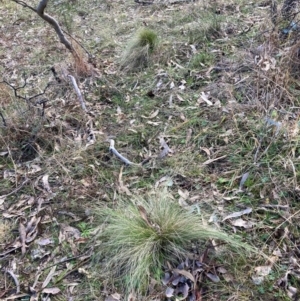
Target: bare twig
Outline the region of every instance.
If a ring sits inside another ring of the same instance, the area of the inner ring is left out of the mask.
[[[24,180],[19,186],[9,193],[5,195],[1,196],[3,197],[7,197],[19,191],[25,184],[29,182],[29,179],[28,178]]]
[[[0,110],[0,115],[4,126],[6,127],[7,125],[6,121],[1,111]]]
[[[17,277],[13,272],[12,270],[8,269],[6,269],[5,272],[6,273],[10,275],[14,281],[16,286],[16,294],[20,293],[20,285],[19,281]]]
[[[72,75],[68,75],[68,76],[71,80],[77,94],[79,99],[79,101],[83,110],[86,111],[87,111],[83,97],[81,93],[80,89],[79,89],[75,79]]]
[[[115,143],[113,139],[110,139],[110,144],[109,151],[113,153],[113,154],[127,165],[139,165],[137,164],[136,164],[130,161],[119,153],[115,148],[114,145]]]
[[[14,93],[14,95],[16,98],[23,99],[23,100],[31,102],[34,105],[38,104],[42,104],[44,102],[38,101],[35,103],[32,102],[33,99],[45,94],[47,89],[51,86],[51,83],[48,83],[44,89],[43,92],[40,93],[32,96],[31,97],[27,97],[27,95],[23,96],[22,96],[18,94],[18,90],[22,89],[23,88],[27,85],[27,80],[25,76],[24,77],[24,82],[23,86],[17,87],[16,87],[8,82],[4,80],[0,82],[0,83],[4,83],[9,86],[9,87],[13,89]]]

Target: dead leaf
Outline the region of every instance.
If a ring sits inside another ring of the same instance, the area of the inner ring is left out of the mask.
[[[180,295],[182,299],[183,300],[187,298],[189,289],[189,285],[186,283],[182,286],[180,286],[176,288],[176,294],[177,296]]]
[[[141,116],[142,118],[151,119],[155,118],[158,114],[159,112],[158,108],[156,111],[151,114],[149,115],[151,116],[146,117],[148,116],[142,116],[144,115]]]
[[[4,196],[0,196],[0,204],[1,206],[4,202],[6,198],[6,195],[2,195]]]
[[[46,238],[42,239],[42,238],[37,240],[34,242],[41,246],[44,246],[54,243],[54,240],[49,238]]]
[[[237,212],[235,212],[225,217],[222,221],[223,222],[228,219],[233,218],[239,217],[243,215],[248,214],[252,212],[252,208],[245,208],[247,209]]]
[[[55,295],[59,293],[60,293],[61,290],[57,287],[53,287],[51,288],[44,288],[42,291],[42,293]]]
[[[119,301],[121,297],[121,295],[117,293],[114,293],[114,294],[107,296],[104,301]]]
[[[226,155],[213,159],[210,159],[206,161],[203,163],[201,164],[203,165],[207,165],[215,161],[223,159],[227,157]]]
[[[211,106],[214,104],[208,99],[209,95],[210,94],[205,94],[205,92],[201,92],[200,98],[198,99],[198,103],[202,103],[201,99],[202,100],[209,106]]]
[[[176,94],[177,97],[179,101],[184,102],[184,100],[180,95]]]
[[[134,293],[130,293],[128,296],[127,301],[135,301],[136,299],[136,294]]]
[[[179,189],[178,188],[178,193],[180,196],[179,200],[178,201],[180,206],[185,207],[189,206],[188,205],[186,201],[188,199],[189,195],[189,191],[185,190],[183,191]]]
[[[220,278],[216,275],[208,272],[204,274],[209,278],[209,279],[215,283],[218,283],[220,280]]]
[[[259,266],[254,269],[256,274],[256,275],[261,276],[265,276],[269,275],[272,270],[272,266],[268,265],[270,266]]]
[[[218,267],[217,270],[219,273],[223,274],[227,273],[227,270],[223,267]]]
[[[172,270],[176,273],[180,274],[191,280],[191,281],[195,283],[195,279],[193,275],[189,272],[185,270],[176,269]]]
[[[169,153],[173,153],[173,152],[169,147],[167,143],[165,142],[164,138],[161,137],[159,140],[161,149],[162,149],[160,155],[159,153],[158,158],[163,158],[169,154]]]
[[[180,113],[180,116],[179,116],[182,121],[185,121],[186,119],[186,118],[183,113]]]
[[[26,241],[26,229],[23,223],[21,221],[19,225],[19,230],[21,245],[22,245],[21,248],[22,255],[24,255],[26,252],[26,247],[27,247],[25,243]]]
[[[88,279],[91,279],[93,277],[91,273],[85,269],[83,268],[78,268],[78,272],[81,274],[85,275]]]
[[[174,296],[174,289],[169,287],[167,287],[165,294],[167,298],[170,298]]]
[[[49,174],[48,176],[47,174],[43,176],[42,179],[43,184],[44,188],[48,193],[52,193],[52,191],[49,184],[48,180],[49,178]]]
[[[192,136],[193,131],[191,128],[187,130],[186,139],[186,145],[188,145],[190,141]]]
[[[147,121],[147,124],[154,125],[152,126],[157,126],[161,124],[163,122],[157,122]]]
[[[159,187],[160,186],[166,186],[171,187],[173,185],[173,181],[171,177],[167,176],[163,176],[162,178],[158,180],[155,184],[155,189]]]
[[[200,150],[204,151],[207,155],[209,158],[211,154],[209,149],[205,147],[200,147]]]
[[[122,178],[123,167],[124,167],[122,164],[120,171],[118,179],[118,185],[119,191],[120,193],[124,193],[128,196],[131,196],[132,194],[128,188],[128,187],[124,185]]]
[[[56,267],[56,265],[52,267],[47,276],[42,285],[42,288],[46,289],[44,288],[49,284],[53,277],[56,270],[57,265]]]
[[[115,293],[111,295],[114,299],[119,300],[121,299],[121,295],[117,293]]]
[[[239,219],[232,220],[230,223],[234,226],[238,227],[242,227],[246,229],[251,228],[255,225],[255,223],[250,221],[246,221],[241,218],[237,218]]]
[[[243,190],[243,186],[246,181],[247,180],[249,176],[249,172],[248,172],[244,174],[243,175],[240,182],[239,186],[239,190],[243,191],[241,190]]]
[[[59,243],[61,243],[66,240],[70,242],[69,243],[71,242],[71,238],[74,239],[78,239],[82,236],[81,235],[80,231],[76,228],[69,226],[63,223],[61,223],[60,226],[59,239]]]
[[[162,280],[163,285],[167,285],[170,281],[171,277],[171,274],[167,272],[167,274],[166,272]]]
[[[140,205],[137,206],[140,214],[143,220],[151,227],[151,225],[148,219],[147,214],[147,213],[144,207]]]

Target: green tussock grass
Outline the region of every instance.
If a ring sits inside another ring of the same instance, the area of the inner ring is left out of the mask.
[[[134,71],[140,69],[140,70],[147,66],[150,61],[150,56],[156,48],[158,40],[158,37],[156,32],[152,30],[147,28],[143,28],[138,31],[133,39],[129,43],[121,59],[121,68],[127,71]]]
[[[116,283],[122,284],[124,290],[128,292],[134,290],[141,293],[145,293],[151,277],[156,277],[152,275],[161,275],[164,265],[167,262],[175,264],[184,259],[191,248],[191,242],[202,242],[204,250],[208,239],[215,239],[229,244],[232,248],[245,250],[249,253],[254,250],[249,246],[219,230],[203,224],[200,215],[193,214],[182,208],[178,204],[173,201],[168,193],[164,191],[151,196],[148,200],[138,198],[132,203],[121,202],[116,209],[107,208],[97,212],[99,217],[106,217],[106,222],[103,230],[100,234],[101,243],[99,247],[97,256],[101,258],[105,257],[105,270],[112,272],[112,277]]]

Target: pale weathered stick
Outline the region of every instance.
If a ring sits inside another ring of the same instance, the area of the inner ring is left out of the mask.
[[[110,144],[109,151],[110,151],[117,157],[127,165],[139,165],[137,164],[136,164],[130,161],[119,153],[115,148],[114,145],[115,143],[113,139],[110,139]]]
[[[11,276],[15,283],[16,287],[16,294],[20,293],[20,285],[19,281],[17,277],[12,270],[8,269],[6,269],[5,272],[9,274]]]
[[[83,97],[80,90],[77,85],[75,78],[71,75],[68,75],[68,78],[69,76],[71,80],[77,94],[78,95],[79,101],[83,110],[86,111],[87,111]]]

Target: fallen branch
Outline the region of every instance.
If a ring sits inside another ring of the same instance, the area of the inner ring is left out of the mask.
[[[79,99],[79,101],[83,110],[86,112],[87,111],[83,97],[81,93],[80,89],[79,89],[75,79],[72,75],[68,75],[68,76],[71,80],[77,94]]]

